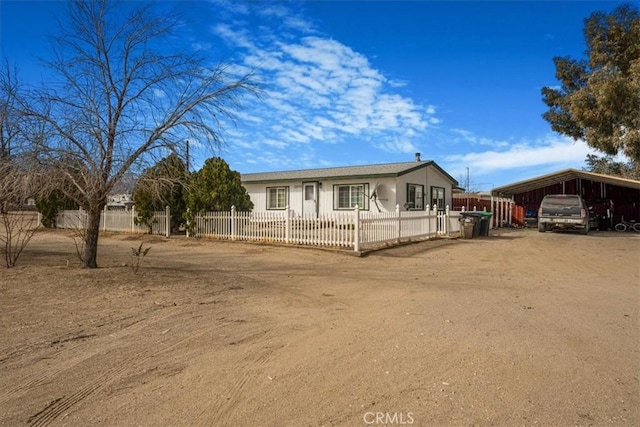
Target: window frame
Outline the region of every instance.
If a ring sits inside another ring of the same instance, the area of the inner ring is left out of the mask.
[[[445,187],[431,186],[430,196],[430,204],[429,208],[432,209],[434,205],[437,206],[437,210],[442,211],[446,209],[446,191]],[[437,193],[440,189],[441,191],[442,195],[440,199]]]
[[[424,185],[420,184],[406,183],[406,200],[407,206],[410,206],[410,208],[414,209],[425,210],[425,190]],[[414,200],[410,200],[411,189],[412,187],[418,189],[416,188],[421,188],[422,200],[422,207],[416,207],[415,198],[415,189],[414,192]]]
[[[266,210],[285,210],[289,205],[289,194],[290,196],[289,186],[276,186],[272,187],[266,187]],[[279,201],[278,190],[284,190],[284,206],[280,207],[277,202]],[[276,192],[276,202],[275,207],[271,207],[270,203],[273,199],[271,193],[274,189]]]
[[[333,209],[340,211],[354,210],[357,204],[360,210],[369,210],[369,183],[345,183],[343,184],[333,184],[333,200],[334,204]],[[340,188],[349,187],[349,193],[348,197],[349,203],[349,207],[341,206]],[[353,194],[354,188],[360,188],[362,196],[362,206],[356,199],[354,204],[354,196],[359,197]]]

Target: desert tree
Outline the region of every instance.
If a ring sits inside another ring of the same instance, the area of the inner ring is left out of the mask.
[[[239,211],[248,211],[254,208],[246,189],[242,184],[240,174],[236,171],[231,170],[229,166],[222,158],[215,157],[207,159],[201,169],[191,175],[187,196],[187,206],[191,214],[203,213],[207,211],[229,211],[233,205]]]
[[[136,211],[136,221],[146,225],[151,229],[154,212],[164,210],[166,206],[170,207],[171,216],[170,220],[171,230],[175,231],[185,222],[184,215],[186,211],[186,188],[189,177],[186,164],[177,154],[173,153],[145,170],[135,183],[132,193]]]
[[[73,199],[67,196],[61,188],[65,184],[58,179],[56,179],[56,185],[47,189],[50,191],[43,191],[41,188],[38,192],[38,195],[35,199],[36,208],[40,214],[41,225],[46,228],[54,228],[57,226],[56,219],[60,211],[65,210],[77,209],[77,206]]]
[[[584,33],[587,46],[587,59],[573,59],[569,57],[555,57],[556,77],[561,83],[561,88],[543,87],[542,92],[543,100],[550,109],[542,116],[550,123],[553,130],[577,140],[582,138],[589,146],[606,155],[602,159],[607,160],[618,154],[624,154],[632,163],[631,171],[638,169],[634,166],[640,161],[640,13],[636,5],[622,3],[609,14],[598,11],[585,20]]]
[[[109,194],[131,169],[141,169],[167,153],[184,153],[187,139],[195,140],[214,150],[221,145],[220,120],[223,116],[232,117],[242,97],[254,90],[249,75],[234,75],[230,64],[223,63],[211,64],[209,59],[197,53],[190,53],[180,46],[175,46],[175,32],[183,25],[178,15],[158,10],[162,3],[136,3],[101,0],[75,0],[67,3],[68,14],[56,37],[52,37],[51,57],[44,61],[51,77],[46,86],[36,91],[29,114],[46,124],[46,138],[41,139],[35,149],[41,162],[58,171],[76,188],[70,196],[87,212],[87,225],[82,259],[84,267],[96,268],[97,261],[100,215]]]
[[[585,161],[587,171],[598,173],[638,179],[640,176],[640,162],[622,161],[611,155],[600,156],[593,154],[588,154]]]

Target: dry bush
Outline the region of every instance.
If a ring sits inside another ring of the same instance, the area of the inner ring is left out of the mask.
[[[7,268],[14,267],[18,259],[39,227],[38,214],[34,211],[24,211],[23,208],[28,198],[33,196],[38,187],[38,175],[29,169],[21,168],[17,163],[3,160],[0,164],[0,253],[3,257]]]

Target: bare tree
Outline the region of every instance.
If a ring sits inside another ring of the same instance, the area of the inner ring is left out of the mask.
[[[22,209],[27,199],[33,195],[39,187],[39,176],[35,169],[24,168],[22,164],[4,159],[0,159],[0,254],[4,259],[7,268],[13,267],[35,233],[39,225],[37,211],[26,211]]]
[[[6,59],[0,66],[0,161],[9,159],[11,155],[11,148],[19,133],[18,118],[16,114],[18,101],[18,83],[16,70],[10,66]]]
[[[33,197],[37,188],[38,172],[39,168],[31,164],[29,156],[24,156],[25,136],[21,111],[21,101],[16,69],[9,66],[8,61],[4,60],[0,65],[0,254],[3,258],[7,268],[13,267],[33,236],[38,226],[37,214],[33,211],[29,212],[23,212],[22,207],[29,197]]]
[[[206,58],[176,50],[170,53],[172,31],[181,25],[177,15],[155,14],[151,3],[141,7],[131,3],[118,3],[106,0],[76,0],[68,3],[68,21],[53,40],[53,59],[45,62],[55,78],[40,90],[29,112],[29,117],[36,118],[46,125],[46,136],[37,140],[36,151],[39,159],[73,184],[74,191],[69,194],[88,214],[83,260],[84,267],[96,268],[100,215],[110,192],[132,168],[171,152],[184,156],[187,139],[200,141],[215,149],[221,144],[219,116],[231,116],[241,96],[254,91],[248,75],[233,78],[226,64],[209,65]]]

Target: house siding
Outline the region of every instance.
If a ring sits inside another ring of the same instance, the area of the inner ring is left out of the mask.
[[[426,200],[429,201],[431,196],[431,187],[441,187],[445,189],[445,206],[452,206],[452,188],[451,183],[439,170],[429,168],[427,172],[428,172],[428,186],[425,190],[427,194],[426,195]]]
[[[423,185],[425,193],[427,192],[428,172],[431,168],[427,167],[427,168],[420,169],[401,176],[397,180],[397,199],[396,203],[399,205],[400,209],[405,209],[405,203],[407,203],[407,188],[408,184]]]
[[[430,196],[431,186],[443,187],[445,191],[445,204],[451,205],[452,189],[454,185],[451,179],[431,164],[425,164],[425,166],[397,176],[373,176],[368,178],[343,176],[337,179],[325,178],[305,179],[295,180],[243,183],[254,204],[254,210],[260,212],[267,211],[267,188],[276,187],[287,187],[289,191],[289,207],[296,215],[303,214],[303,183],[312,182],[318,182],[318,213],[326,213],[336,211],[334,200],[334,189],[336,185],[356,185],[363,184],[368,185],[368,197],[376,190],[377,198],[369,198],[368,210],[374,212],[394,212],[398,204],[403,210],[407,201],[407,184],[413,184],[423,186],[424,207],[430,203]]]

